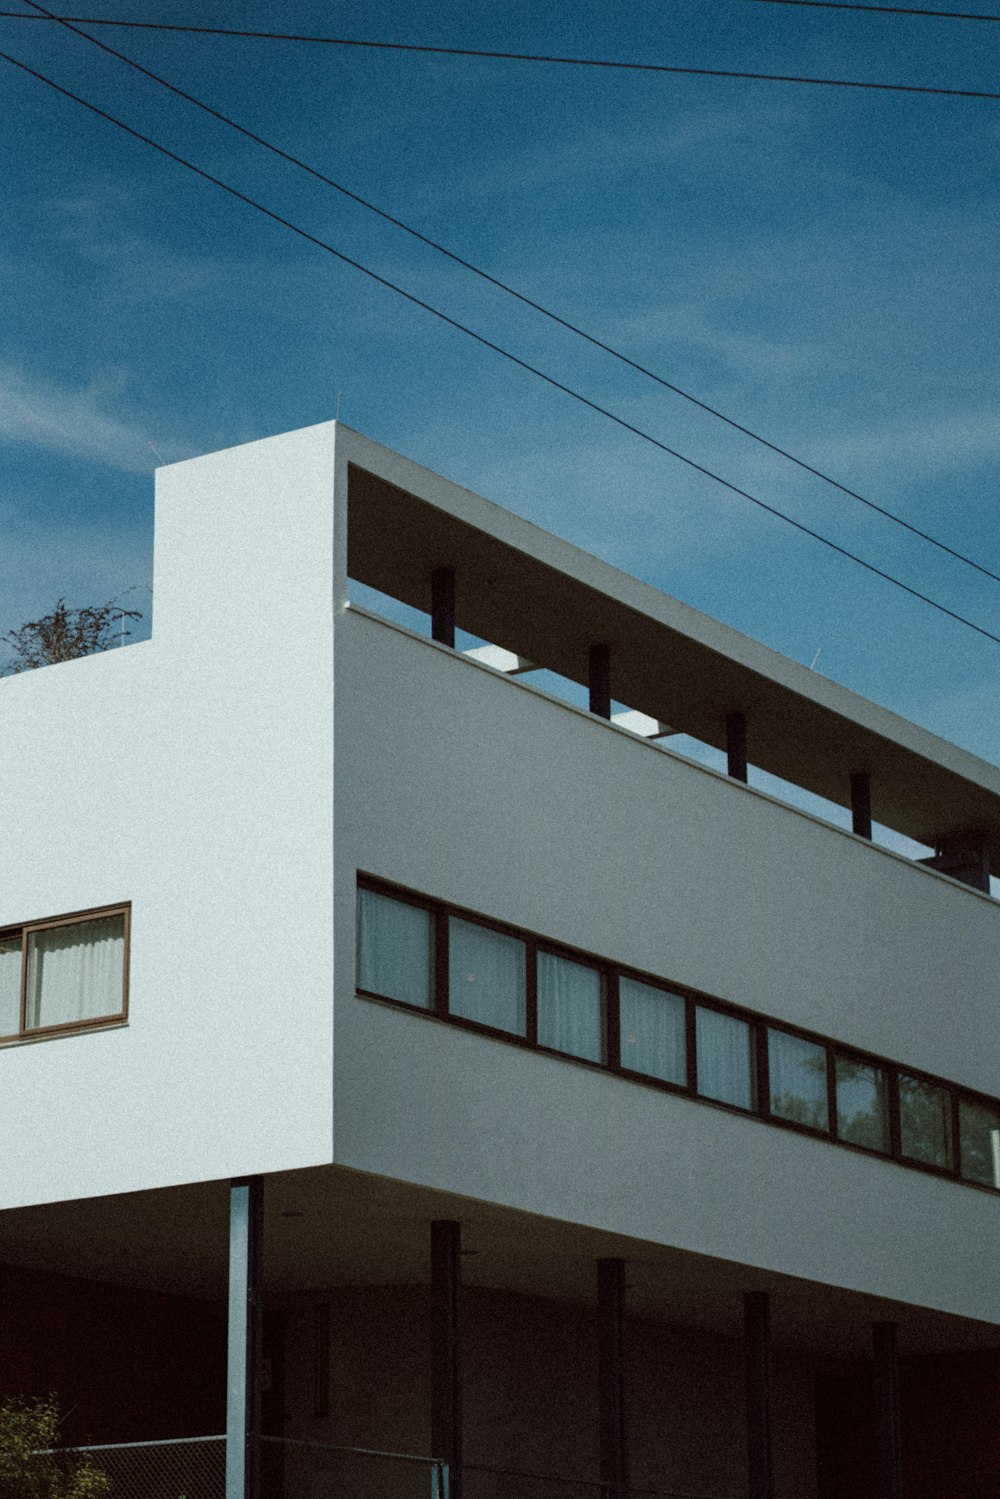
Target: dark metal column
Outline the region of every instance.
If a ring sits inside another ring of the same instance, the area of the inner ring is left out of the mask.
[[[749,1292],[744,1294],[744,1340],[747,1418],[748,1492],[749,1499],[774,1499],[771,1420],[772,1387],[769,1295],[761,1292]]]
[[[874,1322],[873,1327],[873,1343],[875,1367],[874,1389],[876,1416],[876,1466],[878,1499],[901,1499],[901,1450],[899,1392],[899,1373],[896,1324],[892,1322]]]
[[[431,614],[432,636],[434,640],[453,648],[455,644],[455,574],[453,569],[445,567],[432,570],[432,603]]]
[[[602,644],[592,644],[589,649],[589,706],[592,713],[610,720],[611,714],[611,684],[610,647]]]
[[[461,1499],[462,1427],[460,1340],[460,1277],[461,1227],[457,1221],[436,1219],[431,1225],[431,1431],[432,1456],[449,1464],[450,1477],[449,1499]]]
[[[852,831],[857,835],[872,840],[872,824],[870,778],[868,772],[853,772],[850,778],[852,818]]]
[[[617,1257],[597,1261],[598,1307],[598,1364],[599,1386],[600,1468],[603,1499],[627,1499],[629,1480],[625,1334],[625,1262]]]
[[[745,783],[748,779],[747,738],[746,718],[742,712],[731,712],[726,719],[727,765],[728,775]]]
[[[226,1478],[226,1499],[261,1499],[260,1473],[261,1381],[263,1334],[262,1271],[263,1228],[263,1183],[259,1176],[233,1180],[230,1197]]]

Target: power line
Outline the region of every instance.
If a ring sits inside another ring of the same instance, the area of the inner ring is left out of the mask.
[[[111,46],[81,30],[67,18],[58,17],[33,0],[26,0],[46,18],[57,20],[66,28],[264,148],[310,175],[414,238],[620,362],[689,402],[902,528],[994,581],[1000,583],[1000,575],[886,508],[867,498],[665,378],[471,262],[266,139]]]
[[[894,15],[920,16],[965,21],[988,22],[1000,22],[1000,15],[954,12],[932,9],[899,6],[858,3],[854,0],[755,0],[755,3],[786,4],[840,10],[870,12]]]
[[[183,33],[303,43],[516,62],[767,82],[999,101],[1000,92],[907,84],[680,66],[609,59],[600,59],[392,42],[364,39],[152,22],[143,22],[91,17],[57,17],[0,11],[0,18],[37,21],[64,20],[86,25],[110,25],[150,31]]]
[[[1000,636],[975,623],[843,547],[837,543],[671,447],[649,433],[552,376],[385,277],[133,127],[4,51],[0,51],[0,58],[143,143],[313,245],[456,330],[589,409],[752,504],[947,617],[999,645]]]

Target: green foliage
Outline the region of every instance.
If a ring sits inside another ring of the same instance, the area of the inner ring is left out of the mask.
[[[0,637],[0,643],[8,647],[9,659],[3,674],[10,675],[106,651],[129,637],[131,632],[125,628],[125,622],[142,619],[141,611],[122,609],[116,599],[99,606],[71,609],[61,597],[50,613]]]
[[[9,1400],[0,1407],[0,1499],[101,1499],[110,1494],[110,1482],[106,1475],[93,1466],[86,1454],[58,1454],[52,1450],[58,1445],[60,1418],[57,1402],[50,1396],[47,1400]]]

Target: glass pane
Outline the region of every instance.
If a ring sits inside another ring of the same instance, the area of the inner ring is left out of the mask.
[[[686,1080],[685,1008],[683,999],[679,996],[622,976],[619,986],[621,1066],[683,1086]]]
[[[357,988],[423,1008],[430,1008],[432,1001],[432,924],[429,912],[421,908],[363,888],[359,888],[357,916]]]
[[[526,1023],[525,944],[516,938],[452,917],[449,921],[450,944],[449,959],[449,1009],[452,1014],[519,1035],[525,1035]]]
[[[28,1029],[64,1024],[120,1014],[123,1008],[124,942],[124,916],[118,915],[74,923],[29,933],[27,948],[27,980],[26,1025]]]
[[[699,1006],[696,1010],[697,1091],[704,1096],[748,1109],[752,1108],[751,1037],[749,1025],[738,1018]]]
[[[952,1165],[950,1106],[949,1096],[945,1089],[901,1073],[899,1081],[901,1147],[902,1155],[910,1159],[947,1168]]]
[[[842,1140],[886,1153],[889,1149],[889,1139],[886,1077],[883,1069],[874,1065],[838,1055],[836,1059],[836,1096],[838,1137]]]
[[[1000,1188],[1000,1108],[959,1098],[959,1123],[961,1158],[961,1174],[968,1180]]]
[[[16,1035],[19,1030],[20,1016],[21,936],[0,940],[0,1036]]]
[[[538,1044],[595,1062],[603,1060],[603,1013],[601,976],[598,970],[542,951],[538,953]]]
[[[768,1051],[771,1111],[775,1116],[824,1130],[829,1129],[826,1056],[825,1048],[813,1042],[776,1030],[768,1029]]]

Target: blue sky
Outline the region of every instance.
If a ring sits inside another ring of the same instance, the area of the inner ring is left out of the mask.
[[[104,30],[101,37],[709,402],[1000,572],[996,158],[1000,103]],[[0,633],[48,610],[62,593],[79,605],[122,593],[150,614],[153,467],[157,464],[333,417],[339,396],[349,424],[993,761],[1000,747],[999,646],[941,617],[543,385],[2,63],[3,234],[0,238]],[[1000,635],[1000,586],[971,572],[538,318],[55,26],[4,19],[0,46],[668,443]],[[161,0],[97,1],[76,13],[859,78],[996,89],[997,26],[715,0],[656,3],[408,4]]]

